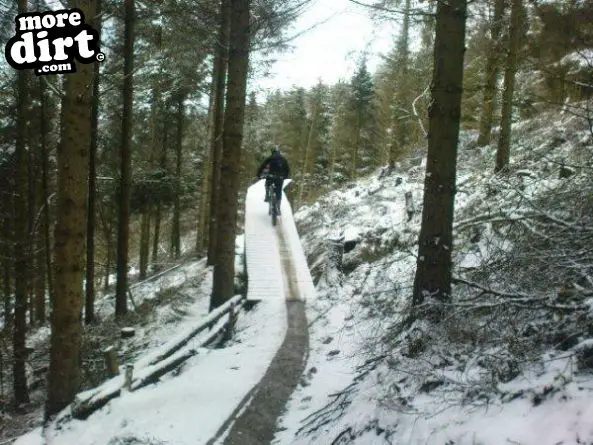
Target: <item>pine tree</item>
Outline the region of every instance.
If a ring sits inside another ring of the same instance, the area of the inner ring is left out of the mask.
[[[491,134],[494,118],[494,113],[497,88],[497,83],[500,66],[501,34],[503,17],[506,4],[505,0],[495,0],[494,7],[494,12],[490,26],[490,36],[485,73],[483,97],[478,140],[477,141],[477,146],[484,146],[490,143]]]
[[[45,414],[48,417],[57,413],[72,402],[80,386],[81,376],[81,366],[80,359],[82,332],[81,313],[84,294],[82,284],[84,275],[87,197],[88,190],[87,185],[89,166],[89,149],[91,141],[91,116],[94,68],[91,64],[84,65],[78,64],[76,73],[65,76],[58,157],[57,221],[55,227],[55,294],[51,317],[51,333],[50,364],[48,382],[48,391]],[[70,5],[80,7],[86,17],[95,17],[96,3],[90,0],[84,3],[76,2]]]
[[[452,267],[451,254],[453,243],[452,233],[454,213],[454,201],[456,177],[457,150],[461,113],[461,101],[463,78],[463,70],[467,0],[453,0],[448,3],[439,3],[437,7],[432,92],[433,101],[429,113],[428,151],[425,177],[422,222],[419,238],[418,258],[413,291],[413,302],[416,306],[422,304],[428,297],[443,301],[449,300],[451,295],[451,279]]]
[[[309,195],[315,196],[322,187],[327,185],[328,180],[327,173],[329,150],[329,137],[330,121],[328,100],[329,90],[327,86],[320,82],[310,90],[308,94],[308,112],[309,116],[308,120],[309,124],[307,142],[306,158],[304,164],[305,167],[303,173],[304,180],[301,185],[301,195],[299,202],[309,199]]]
[[[242,143],[250,44],[250,0],[231,0],[231,13],[230,26],[228,76],[223,133],[223,154],[221,166],[221,176],[226,179],[221,182],[218,205],[218,232],[216,257],[213,278],[213,285],[210,303],[211,310],[221,305],[233,296],[235,272],[234,268],[235,254],[235,242],[237,215],[237,199],[240,177],[240,169],[238,163],[241,157],[241,147]]]
[[[13,336],[13,389],[16,406],[29,401],[25,364],[26,356],[26,326],[28,283],[28,271],[30,267],[30,259],[27,255],[28,250],[27,213],[27,150],[26,145],[29,96],[29,81],[30,73],[26,71],[19,71],[17,75],[17,128],[15,145],[16,165],[16,189],[14,238],[15,242],[15,260],[14,269],[15,277],[14,286],[15,298]],[[19,0],[19,14],[27,13],[27,0]]]
[[[231,0],[221,0],[219,16],[218,42],[215,51],[213,70],[213,85],[212,124],[210,157],[211,161],[210,180],[210,197],[208,233],[208,264],[213,265],[217,256],[218,228],[218,196],[220,188],[220,173],[223,145],[223,128],[225,112],[224,101],[228,67],[231,12]]]
[[[500,134],[497,148],[495,170],[497,172],[502,170],[508,165],[510,157],[510,149],[511,129],[513,105],[513,99],[515,87],[515,77],[518,67],[518,55],[521,43],[521,29],[523,8],[521,0],[512,0],[511,7],[511,12],[508,49],[504,75],[504,87],[502,100]]]
[[[118,318],[127,314],[128,273],[129,237],[131,180],[133,111],[133,78],[134,40],[134,23],[135,19],[134,0],[125,0],[124,63],[123,107],[120,161],[119,210],[117,253],[117,267],[116,302],[115,313]]]
[[[95,237],[96,215],[96,164],[98,140],[99,100],[99,82],[100,78],[99,73],[99,64],[94,65],[93,102],[91,117],[91,137],[89,157],[88,202],[87,219],[87,247],[85,310],[85,324],[92,324],[95,320],[94,304],[95,298]],[[102,5],[102,0],[96,0],[96,17],[92,24],[101,39],[102,19],[101,15]]]
[[[377,155],[373,141],[375,134],[375,117],[374,88],[372,78],[367,69],[366,60],[363,56],[351,80],[352,95],[350,105],[350,109],[353,116],[354,132],[355,139],[352,147],[351,162],[351,178],[357,178],[359,174],[364,174],[369,171],[369,167],[373,167],[377,159]]]

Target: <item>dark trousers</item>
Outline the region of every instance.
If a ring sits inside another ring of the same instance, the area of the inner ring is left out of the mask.
[[[273,183],[275,186],[276,193],[276,197],[278,204],[281,200],[282,194],[283,181],[285,180],[282,178],[273,178],[275,179],[268,178],[265,185],[267,191],[267,187],[271,185]]]

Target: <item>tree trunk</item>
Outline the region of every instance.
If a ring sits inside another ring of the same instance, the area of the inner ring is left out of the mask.
[[[393,100],[395,106],[392,117],[392,132],[391,139],[392,141],[389,154],[389,165],[392,169],[395,164],[396,159],[401,156],[404,149],[408,141],[408,135],[409,129],[407,124],[408,116],[401,117],[402,110],[407,107],[411,107],[409,89],[408,75],[409,53],[409,38],[410,18],[411,0],[405,0],[403,20],[401,33],[398,42],[398,55],[399,59],[398,64],[396,81],[397,85]]]
[[[36,200],[36,183],[35,179],[37,162],[32,143],[27,153],[27,171],[26,175],[27,181],[27,231],[26,254],[28,266],[26,282],[29,283],[27,287],[29,316],[29,323],[32,327],[35,323],[35,294],[38,271],[35,266],[35,261],[36,257],[34,254],[36,243],[36,239],[35,234],[36,230],[35,226]]]
[[[2,256],[3,280],[4,306],[4,331],[7,337],[10,332],[11,334],[13,327],[13,313],[11,275],[13,277],[11,263],[13,256],[13,248],[12,218],[9,216],[2,220],[3,239],[5,244],[4,253]]]
[[[139,266],[139,279],[143,280],[147,278],[148,261],[150,236],[150,206],[146,204],[142,206],[141,223],[140,251]]]
[[[105,266],[104,285],[103,289],[106,294],[109,290],[111,266],[113,258],[113,245],[111,233],[109,232],[106,237],[106,262]]]
[[[142,208],[141,227],[140,252],[140,266],[139,277],[141,281],[147,277],[147,270],[149,261],[150,245],[150,222],[153,206],[154,205],[145,203]],[[157,149],[157,132],[156,128],[158,113],[157,113],[160,100],[160,95],[158,81],[154,80],[152,88],[153,92],[151,104],[151,116],[150,121],[151,141],[149,161],[149,167],[154,169],[154,160]]]
[[[219,201],[221,159],[223,147],[223,128],[225,116],[224,106],[225,88],[229,53],[229,27],[231,26],[232,0],[221,0],[220,21],[217,50],[214,68],[215,90],[213,108],[213,127],[211,143],[211,155],[212,163],[210,193],[209,230],[209,241],[207,265],[214,265],[217,255],[217,246],[219,225],[217,221]]]
[[[35,321],[38,324],[43,324],[45,321],[45,308],[46,286],[46,262],[44,234],[44,223],[40,214],[40,218],[37,224],[37,229],[35,239],[35,259],[36,267],[34,307]],[[43,185],[41,179],[36,182],[36,201],[40,210],[44,206]],[[41,157],[41,153],[38,153],[38,158]],[[37,164],[41,167],[41,162]]]
[[[358,167],[357,162],[358,164],[358,157],[360,150],[361,141],[362,121],[361,112],[357,109],[356,124],[356,133],[354,149],[352,153],[352,166],[351,179],[357,180],[358,175],[357,171]]]
[[[53,306],[54,297],[53,284],[51,239],[51,225],[50,214],[49,191],[49,148],[47,138],[49,133],[47,123],[47,102],[45,82],[45,78],[40,76],[40,88],[41,118],[40,122],[42,161],[42,177],[43,211],[43,234],[45,245],[45,259],[46,263],[45,267],[47,275],[47,288],[50,302]]]
[[[484,88],[482,107],[480,119],[479,134],[477,144],[479,147],[488,145],[490,143],[494,111],[496,104],[497,83],[500,61],[499,53],[501,48],[500,41],[503,16],[506,4],[505,0],[495,0],[493,20],[490,27],[490,37],[488,57],[486,62]]]
[[[512,117],[513,99],[515,84],[515,77],[517,69],[517,57],[519,49],[521,32],[520,28],[521,24],[521,13],[522,5],[521,0],[512,0],[509,36],[509,45],[504,76],[504,87],[502,101],[500,133],[496,156],[495,172],[499,172],[508,165],[510,157],[511,129]]]
[[[88,200],[87,229],[86,287],[85,310],[85,324],[92,324],[95,320],[94,304],[95,300],[95,236],[96,214],[96,165],[98,134],[99,100],[99,68],[100,64],[94,63],[93,99],[91,117],[91,135],[89,159]],[[96,0],[96,16],[92,24],[99,34],[100,39],[102,28],[102,0]]]
[[[89,64],[78,64],[76,73],[65,75],[64,94],[62,108],[60,139],[57,159],[58,167],[57,216],[55,228],[55,299],[51,314],[51,340],[47,403],[45,412],[46,418],[57,413],[72,402],[80,387],[81,377],[81,365],[80,360],[82,332],[81,313],[84,295],[82,284],[84,276],[87,200],[88,186],[89,152],[91,140],[91,119],[94,67]],[[86,17],[95,17],[95,1],[76,2]]]
[[[134,0],[124,0],[125,13],[124,52],[123,111],[121,153],[121,172],[119,196],[119,212],[117,254],[117,279],[115,299],[116,299],[115,316],[119,318],[127,314],[128,267],[129,243],[130,203],[132,149],[133,113],[133,63],[134,53],[133,49],[134,37]]]
[[[152,259],[153,264],[156,264],[158,259],[158,249],[160,238],[160,233],[162,213],[162,206],[159,201],[156,206],[155,217],[155,224],[153,244]],[[168,132],[168,128],[166,116],[164,116],[163,122],[164,126],[163,131],[162,147],[160,161],[160,166],[163,171],[166,171],[167,165],[167,154]]]
[[[177,127],[176,150],[176,185],[174,207],[172,237],[171,241],[172,253],[175,259],[179,259],[181,254],[181,248],[180,244],[181,232],[180,224],[181,214],[180,204],[181,186],[182,179],[181,176],[182,154],[183,131],[184,109],[184,94],[180,94],[178,99],[177,110]]]
[[[451,251],[453,244],[452,228],[454,213],[454,202],[456,175],[457,150],[461,112],[461,105],[467,0],[451,0],[448,4],[440,1],[437,6],[432,91],[433,101],[429,111],[428,149],[425,180],[421,231],[419,237],[419,250],[413,292],[413,305],[421,305],[427,296],[443,301],[449,300],[451,293]]]
[[[311,144],[312,140],[313,130],[316,124],[317,115],[316,110],[314,110],[311,117],[311,123],[309,129],[305,150],[303,163],[303,167],[299,187],[299,191],[297,203],[300,205],[303,203],[305,196],[305,184],[307,180],[307,175],[310,169],[312,170],[312,162],[310,161],[313,156],[311,152]],[[307,196],[310,189],[307,186]]]
[[[200,252],[204,249],[208,247],[208,237],[210,213],[209,202],[211,186],[212,164],[212,155],[210,151],[210,145],[205,144],[203,156],[202,181],[198,223],[196,242],[196,252]],[[217,58],[215,57],[212,68],[212,79],[209,100],[208,131],[209,139],[213,140],[214,122],[214,114],[213,109],[216,90],[217,68]]]
[[[236,222],[238,209],[237,200],[240,177],[240,168],[241,148],[242,142],[249,57],[250,37],[250,0],[231,0],[231,12],[229,48],[228,78],[223,135],[223,156],[221,166],[221,175],[224,179],[220,184],[217,221],[218,227],[218,235],[213,278],[213,286],[210,304],[210,310],[219,306],[232,297],[234,292],[234,275]]]
[[[15,149],[16,159],[16,183],[17,193],[15,205],[15,222],[14,231],[15,249],[14,253],[15,265],[15,298],[13,336],[13,388],[15,405],[29,402],[25,365],[26,359],[26,353],[27,297],[28,290],[27,281],[30,265],[27,256],[28,248],[27,219],[27,155],[26,148],[27,126],[27,116],[29,100],[28,81],[29,71],[18,71],[17,76],[18,89],[17,110],[17,129]],[[27,10],[27,0],[19,0],[19,13],[24,14]]]
[[[154,226],[154,233],[152,249],[152,261],[153,265],[156,265],[158,258],[158,248],[160,239],[161,213],[161,204],[157,203],[155,207]]]

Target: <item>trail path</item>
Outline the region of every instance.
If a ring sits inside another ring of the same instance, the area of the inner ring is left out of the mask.
[[[263,202],[263,184],[257,184],[248,191],[246,214],[246,250],[249,285],[248,297],[255,299],[272,299],[285,298],[288,325],[284,340],[260,382],[250,391],[208,444],[241,445],[265,445],[270,443],[276,430],[276,421],[282,414],[289,398],[298,385],[299,380],[305,369],[309,345],[308,326],[305,309],[306,300],[314,296],[314,289],[294,222],[290,206],[285,196],[282,202],[282,214],[276,228],[272,227],[267,211],[267,204]]]

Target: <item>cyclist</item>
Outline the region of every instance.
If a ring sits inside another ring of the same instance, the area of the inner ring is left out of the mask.
[[[290,168],[287,160],[280,152],[278,147],[274,146],[271,150],[271,155],[263,161],[258,170],[256,176],[260,178],[264,170],[271,175],[277,176],[274,178],[266,178],[266,189],[273,182],[275,186],[278,205],[278,214],[280,211],[280,204],[282,193],[283,181],[290,176]],[[267,192],[264,200],[267,202]]]

